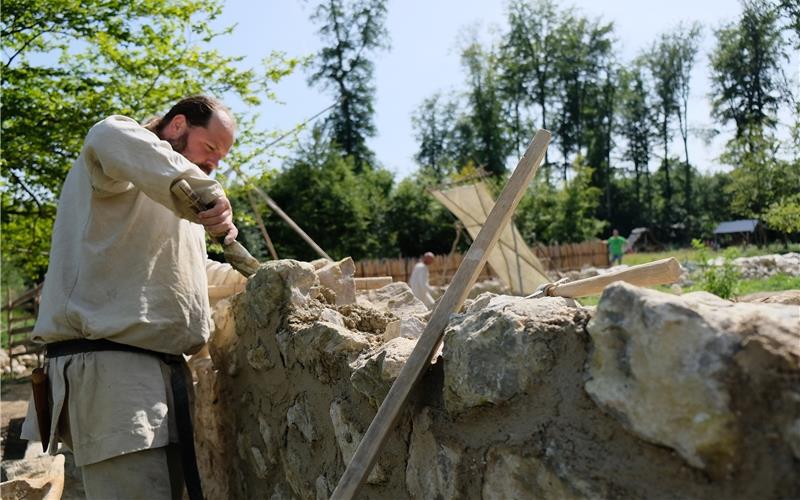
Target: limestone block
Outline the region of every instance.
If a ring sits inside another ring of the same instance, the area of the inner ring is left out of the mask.
[[[357,298],[360,303],[382,310],[389,311],[401,318],[416,315],[424,315],[428,313],[427,307],[418,299],[413,294],[406,282],[395,282],[375,290],[368,290],[365,294],[360,294]]]
[[[195,387],[194,410],[194,426],[197,460],[205,494],[210,498],[229,498],[229,480],[226,468],[220,464],[227,464],[231,459],[228,455],[226,447],[227,432],[233,424],[225,404],[220,400],[219,383],[220,372],[213,369],[212,360],[208,358],[194,360],[193,369],[198,382]]]
[[[341,313],[333,309],[325,308],[320,313],[319,320],[330,323],[340,326],[345,326],[344,318]]]
[[[352,258],[348,257],[337,262],[330,262],[324,266],[316,270],[317,276],[321,285],[328,288],[334,292],[336,296],[336,305],[352,304],[356,302],[356,290],[354,278],[355,270],[355,266]]]
[[[398,337],[391,340],[374,351],[363,355],[352,363],[353,372],[351,379],[354,388],[366,396],[375,408],[379,407],[407,360],[416,345],[416,341],[402,337]]]
[[[298,429],[306,440],[310,442],[316,439],[316,435],[310,414],[308,408],[308,402],[305,394],[301,394],[296,399],[293,405],[287,410],[287,421],[288,425],[293,426]]]
[[[255,473],[257,477],[261,479],[265,479],[268,473],[268,469],[267,464],[261,451],[258,447],[252,446],[250,449],[252,457],[252,462]]]
[[[511,293],[511,289],[503,282],[497,278],[492,278],[492,279],[476,282],[474,286],[470,290],[468,294],[468,298],[473,299],[484,293],[488,292],[498,294],[507,294]]]
[[[446,329],[443,346],[445,406],[449,412],[458,413],[472,407],[483,405],[499,405],[526,391],[537,378],[551,369],[555,362],[554,344],[558,342],[558,335],[568,329],[579,331],[587,318],[588,312],[569,306],[568,299],[553,297],[534,299],[484,294],[473,303],[465,314],[454,317]]]
[[[259,343],[255,346],[248,349],[246,356],[249,365],[255,370],[265,370],[273,367],[275,363],[274,362],[264,346]]]
[[[414,417],[412,434],[409,449],[409,456],[406,469],[406,487],[411,498],[420,499],[439,498],[444,500],[449,499],[460,498],[463,493],[459,491],[458,487],[461,482],[459,475],[459,466],[463,452],[459,447],[438,442],[431,430],[430,408],[426,407]]]
[[[275,464],[277,462],[274,451],[273,451],[276,445],[273,440],[273,433],[272,428],[267,421],[267,419],[262,415],[258,415],[259,429],[259,433],[262,439],[266,452],[266,458],[271,464]]]
[[[216,369],[223,371],[232,376],[239,371],[237,356],[238,338],[236,334],[236,324],[231,301],[227,299],[223,299],[217,303],[213,310],[212,315],[215,327],[208,344],[209,352],[213,361]]]
[[[3,476],[8,479],[0,484],[0,495],[4,498],[14,499],[33,498],[47,500],[56,500],[60,499],[64,490],[65,474],[64,466],[66,458],[62,455],[51,456],[42,454],[38,456],[22,460],[5,461],[2,466],[3,470]]]
[[[743,428],[738,418],[750,418],[759,423],[772,421],[787,423],[800,416],[800,405],[788,403],[781,405],[787,415],[756,415],[764,410],[761,403],[732,410],[733,390],[743,406],[751,393],[756,401],[767,390],[775,390],[778,399],[793,392],[790,385],[782,389],[787,372],[800,379],[800,319],[795,306],[735,304],[706,293],[692,293],[680,297],[640,288],[620,282],[606,287],[593,319],[587,328],[595,346],[589,364],[590,379],[584,384],[588,394],[635,434],[649,441],[673,448],[692,466],[709,470],[715,477],[727,476],[733,471],[740,456]],[[768,375],[776,369],[786,373],[779,376]],[[749,385],[743,385],[735,380],[747,380]]]
[[[10,357],[5,349],[0,348],[0,369],[4,373],[9,370],[10,362]]]
[[[333,427],[336,440],[344,464],[348,464],[352,458],[363,436],[362,432],[356,424],[352,422],[344,409],[342,404],[338,401],[332,401],[330,408],[330,416]],[[377,484],[385,482],[387,478],[385,469],[381,464],[379,460],[373,468],[366,481],[371,484]]]
[[[383,337],[386,342],[394,338],[401,337],[409,339],[418,339],[424,330],[426,323],[414,316],[411,316],[393,321],[387,324]]]
[[[576,492],[569,483],[561,478],[539,458],[525,454],[521,454],[516,450],[501,445],[490,448],[486,456],[486,468],[483,481],[482,496],[483,500],[501,500],[513,498],[540,499],[558,499],[569,500],[587,497]]]
[[[744,302],[767,303],[791,305],[800,306],[800,290],[783,290],[785,291],[773,292],[760,292],[737,298],[737,302]]]
[[[296,331],[284,330],[278,333],[276,337],[284,358],[290,366],[295,360],[305,367],[309,368],[322,380],[328,380],[327,367],[339,357],[345,358],[347,362],[351,362],[357,357],[359,353],[369,348],[375,341],[367,335],[335,324],[322,321],[317,321]]]
[[[247,314],[255,320],[255,324],[260,327],[266,327],[271,315],[281,314],[281,310],[287,303],[295,307],[302,307],[315,297],[319,282],[312,265],[308,263],[291,260],[278,260],[265,263],[259,271],[249,279],[247,284],[248,308]]]
[[[330,495],[332,491],[325,476],[321,475],[316,478],[315,484],[315,490],[316,488],[315,500],[328,500]]]

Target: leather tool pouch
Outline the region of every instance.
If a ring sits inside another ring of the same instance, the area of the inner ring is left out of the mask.
[[[40,367],[34,370],[31,378],[36,414],[38,423],[38,427],[43,449],[43,453],[47,451],[50,437],[51,421],[51,411],[49,397],[49,381],[47,375],[43,369]]]

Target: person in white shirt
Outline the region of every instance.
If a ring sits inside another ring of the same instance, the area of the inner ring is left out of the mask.
[[[413,269],[409,281],[409,285],[414,295],[431,310],[435,302],[432,296],[432,289],[429,284],[429,271],[427,266],[433,262],[434,258],[434,254],[430,252],[426,252],[423,256],[420,262],[417,263]]]
[[[193,462],[193,443],[182,434],[191,424],[184,395],[191,390],[191,380],[179,375],[186,370],[183,354],[194,354],[204,346],[212,328],[207,287],[244,281],[230,265],[209,262],[206,253],[204,230],[227,241],[237,238],[230,204],[220,184],[209,176],[233,145],[236,127],[233,116],[221,102],[206,96],[191,96],[175,104],[167,114],[143,126],[131,118],[115,115],[94,124],[62,187],[52,239],[49,266],[43,288],[38,318],[31,338],[46,344],[50,407],[40,422],[31,407],[23,429],[25,439],[38,439],[41,426],[51,454],[55,454],[60,440],[70,448],[82,473],[87,498],[181,498],[183,485],[179,471],[183,469],[190,498],[202,498],[199,481],[191,481],[187,469]],[[197,216],[171,193],[170,187],[183,178],[209,207]]]

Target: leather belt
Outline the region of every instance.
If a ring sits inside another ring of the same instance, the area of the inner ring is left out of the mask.
[[[46,358],[52,358],[89,352],[104,351],[118,351],[139,353],[154,356],[165,362],[170,368],[170,379],[176,414],[176,420],[181,459],[185,485],[190,500],[202,500],[203,496],[195,452],[192,422],[189,403],[186,364],[183,356],[162,353],[103,339],[92,340],[84,339],[77,339],[46,344]]]

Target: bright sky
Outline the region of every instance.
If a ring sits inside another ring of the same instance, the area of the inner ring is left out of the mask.
[[[445,92],[463,90],[465,75],[460,63],[458,44],[464,31],[477,25],[487,41],[497,37],[496,32],[505,30],[505,0],[389,0],[387,26],[391,39],[391,49],[375,56],[376,114],[375,118],[378,134],[368,142],[379,161],[400,179],[414,172],[417,167],[413,159],[417,146],[411,123],[411,115],[423,100],[437,91]],[[650,46],[660,33],[670,30],[682,22],[700,22],[704,27],[701,47],[692,77],[689,110],[689,127],[706,128],[712,125],[709,109],[708,55],[714,44],[713,29],[738,17],[741,8],[738,0],[672,0],[668,2],[651,0],[579,0],[571,2],[561,2],[561,6],[573,6],[588,16],[614,22],[623,61],[628,61]],[[227,0],[220,25],[238,24],[233,35],[225,38],[217,47],[224,54],[246,56],[246,64],[257,67],[263,57],[274,50],[286,52],[290,57],[313,54],[321,46],[315,25],[308,19],[315,3],[296,0],[262,1]],[[283,81],[275,90],[283,104],[266,103],[258,111],[262,115],[258,125],[266,129],[291,128],[332,103],[334,97],[306,84],[307,73],[300,71]],[[723,168],[715,161],[728,134],[716,138],[708,147],[698,138],[691,138],[689,155],[691,161],[703,170],[719,170]],[[669,153],[683,157],[681,146],[677,141]]]

